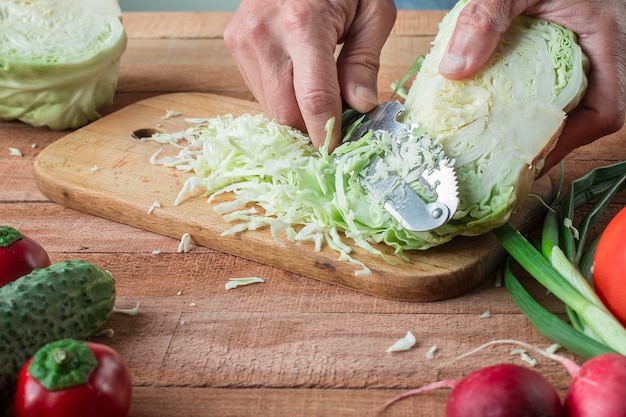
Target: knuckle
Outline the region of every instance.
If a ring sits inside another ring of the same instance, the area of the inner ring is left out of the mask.
[[[327,113],[333,107],[338,96],[330,92],[317,89],[315,90],[304,92],[300,95],[299,99],[300,107],[304,113],[308,114],[314,117]]]
[[[354,50],[346,54],[340,54],[337,63],[340,70],[346,69],[350,71],[354,71],[357,65],[360,71],[365,70],[366,72],[374,75],[378,73],[380,69],[380,57],[376,52],[366,48]]]
[[[393,24],[397,16],[397,8],[393,0],[373,0],[373,12],[376,16],[381,18],[385,20],[389,24]]]
[[[242,19],[233,20],[226,28],[224,32],[224,40],[228,49],[233,49],[254,42],[255,39],[260,39],[265,34],[269,32],[268,21],[253,14],[248,14]]]
[[[293,1],[286,4],[280,15],[281,26],[285,31],[285,35],[302,33],[303,31],[308,29],[312,20],[312,15],[310,5],[304,1]]]
[[[598,124],[602,127],[605,134],[610,134],[615,132],[619,130],[624,126],[625,116],[623,109],[621,111],[617,111],[614,113],[601,114],[599,117]]]
[[[621,106],[613,101],[609,101],[616,104],[615,105],[607,106],[606,105],[600,108],[595,108],[593,115],[588,116],[588,122],[590,127],[595,134],[591,136],[589,141],[611,134],[621,129],[624,125],[626,114],[624,110],[623,101]]]
[[[292,36],[299,39],[304,39],[309,38],[322,39],[336,43],[345,33],[348,29],[348,23],[354,16],[356,9],[355,1],[330,1],[308,0],[297,0],[295,1],[286,2],[282,5],[278,18],[280,22],[280,26],[287,36]]]
[[[507,30],[511,22],[511,8],[510,4],[506,2],[486,1],[472,1],[462,10],[458,17],[458,23],[466,27],[475,32],[486,34],[496,32],[502,34]]]
[[[365,51],[361,58],[359,64],[366,68],[369,71],[373,73],[378,73],[380,66],[380,62],[379,55],[370,51]]]

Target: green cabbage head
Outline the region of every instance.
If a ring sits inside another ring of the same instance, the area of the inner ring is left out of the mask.
[[[99,117],[98,109],[112,102],[118,79],[120,58],[126,46],[127,38],[120,19],[120,10],[116,0],[53,0],[39,1],[3,0],[0,4],[0,120],[19,120],[34,126],[46,126],[55,130],[60,130],[80,127]]]
[[[458,234],[473,235],[484,233],[507,222],[510,213],[524,201],[546,154],[553,148],[566,118],[566,113],[578,105],[587,86],[588,61],[578,44],[574,33],[554,23],[523,16],[516,18],[485,67],[471,78],[461,81],[450,81],[439,74],[438,69],[459,15],[470,0],[461,0],[444,18],[429,53],[425,58],[405,101],[405,120],[418,123],[442,145],[447,155],[455,160],[455,168],[459,179],[460,205],[454,220],[435,232],[444,238]]]

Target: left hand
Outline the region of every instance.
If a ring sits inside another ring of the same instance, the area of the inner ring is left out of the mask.
[[[470,76],[484,65],[495,49],[502,33],[506,31],[515,17],[523,14],[555,22],[575,32],[583,51],[590,59],[589,85],[582,102],[569,115],[562,133],[555,147],[546,159],[544,171],[557,164],[567,155],[576,148],[590,143],[621,128],[624,124],[626,112],[626,0],[472,0],[460,14],[455,31],[448,46],[448,51],[439,68],[441,74],[450,79],[461,79]]]

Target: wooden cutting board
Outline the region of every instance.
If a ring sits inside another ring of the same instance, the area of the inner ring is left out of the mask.
[[[266,229],[222,237],[220,233],[232,226],[215,212],[203,196],[188,198],[179,206],[172,205],[185,180],[192,174],[161,166],[152,166],[149,161],[151,156],[165,145],[133,138],[130,133],[136,129],[158,127],[167,132],[179,131],[190,126],[184,117],[210,117],[227,114],[261,113],[259,106],[253,102],[202,93],[178,93],[154,97],[134,104],[71,133],[43,150],[35,162],[35,176],[39,189],[52,201],[84,212],[178,239],[189,232],[193,243],[267,264],[309,277],[384,298],[419,301],[439,300],[460,295],[475,287],[494,272],[503,260],[505,253],[492,234],[471,238],[459,237],[444,245],[424,251],[408,252],[409,261],[398,259],[388,247],[381,247],[389,259],[397,261],[393,265],[358,248],[352,256],[368,265],[372,275],[354,276],[359,267],[338,259],[338,254],[327,247],[316,253],[312,244],[286,242],[286,247],[279,246]],[[513,223],[523,232],[535,226],[545,211],[537,199],[531,198],[513,216]],[[535,183],[533,192],[549,200],[551,192],[550,180],[546,176]],[[168,110],[181,112],[184,116],[164,118]],[[147,214],[155,201],[162,205]]]

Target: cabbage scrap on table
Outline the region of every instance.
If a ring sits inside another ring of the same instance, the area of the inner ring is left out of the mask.
[[[100,117],[98,111],[101,107],[111,104],[118,81],[120,58],[126,47],[127,38],[120,19],[121,12],[117,0],[51,0],[41,1],[1,0],[0,5],[0,120],[18,120],[34,126],[46,126],[55,130],[78,128]]]
[[[461,0],[447,15],[409,90],[405,105],[404,122],[418,123],[420,127],[405,137],[400,146],[387,132],[370,132],[358,141],[344,143],[329,156],[326,145],[316,152],[305,134],[259,115],[223,116],[205,119],[188,119],[195,125],[183,132],[156,135],[149,139],[172,144],[180,148],[178,156],[152,157],[152,162],[194,172],[178,196],[175,204],[183,204],[192,190],[203,189],[212,202],[217,195],[227,194],[232,198],[213,207],[234,225],[223,234],[268,228],[277,241],[314,241],[318,251],[325,243],[340,253],[340,258],[359,264],[350,254],[354,245],[381,256],[377,243],[389,244],[400,257],[407,250],[422,250],[443,244],[458,235],[478,235],[502,225],[526,197],[545,156],[555,143],[568,111],[575,107],[585,92],[588,61],[577,44],[575,34],[555,24],[527,17],[518,17],[503,37],[497,50],[484,68],[471,79],[451,82],[438,74],[437,69],[459,14],[469,0]],[[359,177],[375,155],[381,156],[384,162],[379,170],[395,169],[425,201],[434,197],[415,180],[424,169],[432,169],[442,152],[453,160],[459,181],[460,205],[451,222],[429,232],[411,232],[403,228],[361,185]]]

